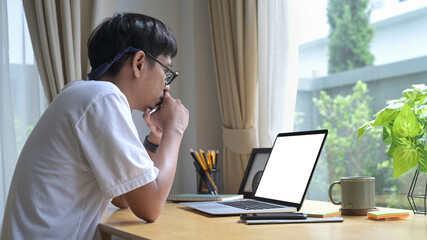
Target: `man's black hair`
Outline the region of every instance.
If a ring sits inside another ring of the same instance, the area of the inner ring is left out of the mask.
[[[110,61],[116,55],[126,47],[131,46],[142,50],[156,57],[162,54],[169,56],[172,58],[177,54],[177,43],[173,32],[160,21],[154,18],[142,14],[130,13],[117,13],[112,18],[108,18],[95,29],[90,36],[87,43],[88,49],[88,55],[91,67],[94,69],[106,62]],[[113,64],[106,73],[107,75],[114,76],[118,74],[125,61],[134,54],[126,53],[120,59]],[[151,64],[154,64],[154,60],[148,58]]]

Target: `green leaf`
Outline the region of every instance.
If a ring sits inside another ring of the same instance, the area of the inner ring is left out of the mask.
[[[393,131],[394,135],[400,138],[405,137],[415,137],[419,132],[421,128],[421,126],[412,110],[410,108],[406,103],[396,118],[393,125]]]
[[[404,173],[408,171],[413,167],[417,165],[417,164],[420,160],[420,156],[419,152],[415,149],[404,146],[399,146],[394,150],[393,155],[393,164],[394,178],[396,178]]]
[[[415,98],[410,98],[415,100],[417,101],[420,101],[422,103],[424,102],[427,96],[427,86],[424,84],[415,84],[408,88],[411,90],[416,91],[417,94]]]
[[[395,120],[399,113],[400,108],[389,108],[387,107],[383,109],[378,113],[377,117],[372,125],[375,126],[386,126],[390,125],[390,122],[394,120]],[[394,104],[393,106],[395,106]]]
[[[389,148],[388,153],[388,157],[393,158],[393,154],[395,149],[399,146],[401,145],[395,144],[393,141]]]
[[[421,93],[427,93],[427,86],[424,84],[415,84],[411,86],[410,89],[412,89],[416,90]]]
[[[388,151],[388,157],[391,157],[392,159],[395,149],[401,146],[408,146],[406,145],[401,141],[397,141],[393,140],[391,144]],[[394,138],[396,138],[395,136]]]
[[[411,148],[411,143],[408,139],[404,138],[399,138],[393,135],[393,132],[392,135],[392,142],[389,149],[388,153],[388,157],[393,157],[394,150],[398,147],[402,146],[404,147]]]
[[[373,125],[371,124],[375,121],[372,120],[372,121],[367,122],[358,129],[358,134],[357,139],[359,139],[361,135],[365,132],[365,130],[370,128]]]
[[[427,172],[427,154],[426,150],[422,149],[423,148],[418,148],[418,150],[420,154],[420,159],[418,165],[418,170],[422,172]]]
[[[425,104],[427,104],[427,93],[425,93],[421,95],[420,94],[419,99],[420,103]]]
[[[392,142],[392,135],[391,128],[389,127],[384,126],[383,129],[383,142],[389,144],[393,143]]]
[[[402,93],[403,96],[410,99],[414,99],[415,100],[417,96],[417,91],[414,89],[409,88],[409,89],[404,90]]]

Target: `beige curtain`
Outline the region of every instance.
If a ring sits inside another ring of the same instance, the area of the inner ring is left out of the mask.
[[[223,154],[223,160],[224,192],[231,193],[237,193],[252,148],[258,146],[256,126],[257,80],[257,0],[209,0],[210,20],[214,59],[218,91],[222,119],[224,147]]]
[[[52,0],[23,0],[25,12],[26,16],[37,65],[46,95],[49,102],[58,94],[65,84],[77,79],[85,79],[89,69],[87,53],[87,40],[91,32],[103,19],[112,15],[115,7],[115,0],[60,0],[56,1]]]

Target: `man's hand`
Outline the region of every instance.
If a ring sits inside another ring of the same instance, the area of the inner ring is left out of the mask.
[[[188,125],[189,114],[188,111],[179,99],[175,99],[170,96],[169,92],[165,92],[163,99],[162,106],[160,110],[154,114],[145,117],[151,120],[150,125],[152,124],[160,129],[163,134],[166,128],[177,130],[181,133],[184,132]],[[153,127],[149,130],[158,130]],[[146,113],[143,114],[146,115]]]
[[[143,118],[147,126],[151,131],[150,135],[148,136],[148,140],[152,143],[158,145],[161,140],[164,127],[170,127],[183,133],[188,125],[188,110],[184,107],[179,99],[173,99],[167,91],[165,94],[163,100],[162,107],[159,111],[154,114],[149,114],[150,110],[148,107],[143,114]]]
[[[151,131],[150,135],[148,137],[148,141],[154,144],[159,145],[160,142],[162,137],[162,130],[156,123],[151,120],[151,114],[149,114],[150,110],[148,107],[143,114],[143,120],[145,121],[147,126]]]

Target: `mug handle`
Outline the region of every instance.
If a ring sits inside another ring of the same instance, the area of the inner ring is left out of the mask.
[[[341,201],[339,202],[335,202],[332,196],[332,190],[334,185],[336,184],[340,185],[340,182],[338,181],[333,182],[331,185],[330,185],[328,193],[330,202],[336,205],[341,205]]]

